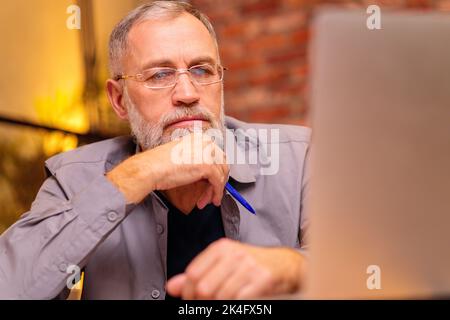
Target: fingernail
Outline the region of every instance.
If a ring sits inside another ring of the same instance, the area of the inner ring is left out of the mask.
[[[197,204],[197,206],[200,210],[204,208],[205,206],[206,205],[202,203],[204,202],[200,200]]]

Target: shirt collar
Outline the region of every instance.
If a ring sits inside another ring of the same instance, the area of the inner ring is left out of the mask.
[[[235,158],[230,158],[230,154],[227,154],[227,159],[231,159],[230,168],[230,177],[236,181],[242,183],[252,183],[256,181],[256,175],[250,166],[247,162],[238,165],[236,159],[246,159],[246,149],[249,146],[244,146],[236,143],[235,153],[236,151]],[[237,137],[236,136],[233,132],[233,136]],[[230,134],[226,137],[231,136]],[[226,130],[230,131],[228,128]],[[254,145],[250,147],[255,147]]]

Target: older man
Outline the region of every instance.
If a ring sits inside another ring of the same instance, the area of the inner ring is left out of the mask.
[[[250,298],[298,291],[301,286],[304,264],[305,235],[307,220],[304,213],[307,181],[305,163],[309,142],[309,130],[301,127],[249,124],[224,116],[223,93],[223,73],[215,33],[207,18],[188,4],[175,1],[156,1],[139,7],[127,15],[113,30],[110,40],[110,66],[112,77],[107,82],[107,91],[113,109],[120,118],[128,120],[134,137],[120,137],[92,144],[53,157],[45,162],[48,176],[31,207],[0,239],[0,298],[60,298],[67,290],[69,273],[81,267],[85,273],[83,295],[84,299],[161,299],[172,297],[191,299],[215,298],[219,299]],[[222,141],[198,133],[194,128],[201,128],[201,132],[214,129],[221,133],[233,133],[228,141],[237,142],[236,154],[266,153],[265,161],[240,162],[230,155]],[[196,153],[203,155],[202,161],[178,161],[173,150],[182,143],[187,144],[188,159],[194,159]],[[228,181],[257,212],[252,214],[224,188]],[[265,170],[268,146],[279,160],[276,170]],[[260,134],[276,130],[269,140]]]

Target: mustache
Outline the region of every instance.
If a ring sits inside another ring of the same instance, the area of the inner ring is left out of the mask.
[[[169,112],[161,116],[159,123],[161,128],[165,128],[171,124],[180,120],[187,117],[198,117],[203,119],[213,125],[214,119],[214,115],[207,108],[200,105],[195,106],[187,107],[178,107],[172,111]]]

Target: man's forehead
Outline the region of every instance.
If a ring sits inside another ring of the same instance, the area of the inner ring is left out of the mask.
[[[146,20],[134,26],[130,31],[128,37],[128,58],[130,63],[141,68],[151,67],[161,62],[166,62],[167,65],[180,63],[181,59],[184,63],[189,64],[195,60],[202,60],[203,57],[217,62],[217,50],[215,46],[213,38],[205,26],[196,18],[189,14],[185,13],[177,17],[154,20]]]

